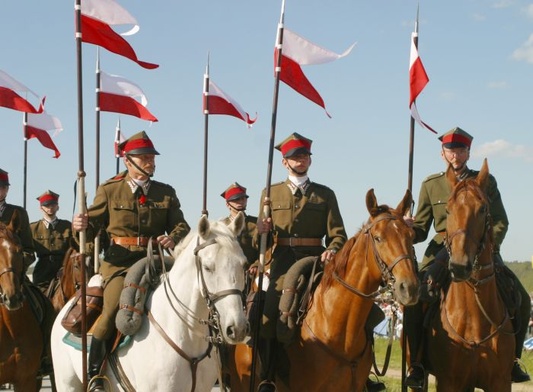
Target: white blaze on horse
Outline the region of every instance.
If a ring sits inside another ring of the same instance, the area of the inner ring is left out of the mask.
[[[230,344],[241,342],[246,336],[249,328],[244,313],[241,293],[244,287],[244,268],[246,259],[236,238],[244,226],[244,216],[241,212],[228,227],[222,222],[209,221],[205,216],[200,219],[197,232],[189,234],[175,249],[175,262],[163,281],[148,298],[145,307],[151,318],[143,317],[142,325],[129,344],[116,352],[118,362],[124,373],[123,382],[138,391],[210,391],[217,379],[219,367],[218,357],[213,346],[223,341]],[[58,391],[80,391],[82,387],[82,356],[80,351],[62,341],[68,332],[61,326],[61,321],[71,302],[65,306],[56,319],[52,333],[52,348],[55,373]],[[128,390],[121,385],[107,363],[106,374],[113,391]]]

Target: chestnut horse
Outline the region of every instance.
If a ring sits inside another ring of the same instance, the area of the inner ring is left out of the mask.
[[[13,233],[11,228],[0,222],[0,385],[8,383],[13,385],[15,391],[30,392],[40,390],[41,380],[36,378],[41,364],[41,355],[43,348],[43,339],[39,324],[23,292],[22,281],[24,277],[22,248],[19,239]]]
[[[440,310],[440,317],[434,317],[427,334],[427,354],[431,371],[435,375],[438,392],[473,392],[476,387],[486,391],[511,392],[511,369],[513,365],[515,342],[511,320],[497,289],[493,259],[493,240],[489,204],[486,193],[489,181],[489,169],[485,158],[481,171],[476,178],[469,178],[458,182],[451,168],[447,170],[447,178],[453,190],[446,205],[448,211],[445,242],[449,255],[449,269],[453,280],[447,292],[442,295]]]
[[[63,262],[63,264],[56,277],[51,283],[49,288],[46,294],[51,301],[55,310],[57,313],[61,310],[68,300],[74,296],[81,285],[82,281],[82,266],[85,266],[85,271],[86,281],[88,281],[94,273],[90,262],[83,263],[81,255],[74,247],[70,247],[66,253]],[[86,260],[93,260],[89,257],[86,257]]]
[[[412,201],[412,195],[408,190],[395,210],[384,204],[379,206],[372,188],[366,194],[366,204],[370,217],[357,234],[349,239],[331,262],[326,264],[323,277],[313,294],[303,324],[294,341],[285,348],[290,362],[289,380],[276,380],[277,391],[336,391],[363,391],[372,366],[372,333],[366,332],[365,323],[373,306],[381,284],[389,285],[395,293],[396,299],[404,305],[413,305],[418,301],[419,284],[414,261],[413,232],[405,223],[402,216],[409,211]],[[242,358],[250,360],[251,356],[245,345],[237,345],[235,369],[247,369]],[[249,379],[241,374],[237,376],[232,375],[232,392],[236,390],[249,391],[249,384],[236,388],[233,378],[242,379],[243,383]]]

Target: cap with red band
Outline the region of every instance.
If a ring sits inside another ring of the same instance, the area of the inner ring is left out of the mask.
[[[59,194],[56,193],[50,190],[48,190],[41,195],[36,199],[40,202],[41,207],[42,206],[47,206],[51,205],[58,204]]]
[[[4,171],[5,170],[0,169],[0,185],[7,186],[9,186],[10,185],[9,180],[8,172]]]
[[[456,127],[439,137],[439,141],[440,139],[444,148],[470,148],[473,138],[470,134],[458,127]]]
[[[311,148],[312,140],[308,139],[297,133],[292,133],[292,134],[276,146],[274,147],[281,152],[284,158],[289,158],[292,156],[300,154],[307,154],[311,155]]]
[[[236,182],[232,184],[225,190],[225,191],[221,193],[221,195],[226,201],[230,201],[238,199],[244,197],[248,198],[249,197],[246,193],[246,188]]]
[[[130,138],[125,141],[119,144],[118,149],[121,152],[125,154],[135,155],[144,154],[151,154],[158,155],[160,154],[156,151],[152,142],[144,130],[130,137]]]

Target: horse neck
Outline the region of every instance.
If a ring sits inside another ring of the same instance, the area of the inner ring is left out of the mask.
[[[193,323],[195,318],[207,319],[208,311],[205,300],[202,296],[197,275],[197,269],[195,263],[195,257],[193,251],[196,243],[193,239],[190,244],[177,257],[164,282],[159,285],[153,293],[152,308],[154,314],[158,312],[173,314],[173,318],[178,317],[173,310],[168,308],[171,302],[173,308],[177,309],[181,315],[185,316],[189,322]],[[160,310],[158,305],[162,305]],[[183,310],[185,306],[188,310]]]
[[[310,311],[314,310],[324,324],[340,331],[354,331],[361,330],[373,304],[373,296],[367,297],[378,289],[381,279],[381,275],[373,254],[370,238],[362,233],[350,251],[345,273],[341,277],[350,288],[335,280],[327,288],[320,284],[313,300],[313,304]]]

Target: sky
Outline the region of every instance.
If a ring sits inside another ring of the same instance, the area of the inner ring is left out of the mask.
[[[330,119],[321,108],[281,83],[274,134],[276,144],[295,131],[313,140],[313,161],[309,174],[311,180],[331,187],[336,193],[348,235],[353,235],[368,218],[364,195],[373,188],[379,203],[397,206],[408,187],[409,137],[410,121],[408,76],[410,41],[419,4],[419,52],[430,81],[416,101],[422,119],[441,134],[457,126],[475,136],[469,167],[478,170],[486,157],[492,174],[496,177],[511,224],[501,251],[506,261],[530,261],[533,257],[531,234],[533,179],[533,2],[516,0],[385,1],[381,0],[286,0],[285,27],[317,44],[340,54],[356,41],[357,45],[348,56],[328,64],[304,66],[303,71],[324,99]],[[127,38],[141,60],[161,65],[155,70],[146,70],[130,60],[100,49],[100,65],[103,72],[121,76],[140,86],[148,99],[148,109],[160,120],[152,124],[131,116],[102,112],[100,118],[100,181],[114,176],[117,168],[112,146],[118,119],[123,133],[128,136],[145,129],[161,155],[157,157],[155,179],[174,186],[189,224],[195,227],[203,210],[204,146],[207,146],[207,209],[212,220],[228,215],[221,193],[235,180],[249,189],[248,214],[258,215],[261,191],[267,183],[269,142],[271,138],[274,84],[273,52],[282,1],[223,1],[219,0],[171,1],[119,0],[120,4],[137,19],[141,31]],[[74,1],[37,1],[3,0],[0,16],[0,68],[46,100],[46,112],[61,119],[64,130],[53,138],[62,155],[58,160],[34,138],[27,142],[27,182],[26,203],[31,222],[41,217],[36,198],[48,188],[60,194],[60,217],[69,220],[76,209],[74,188],[80,166],[76,47],[74,36]],[[83,127],[83,165],[88,204],[92,202],[96,187],[95,45],[82,44]],[[24,204],[24,144],[21,112],[0,107],[0,168],[9,172],[11,187],[7,201],[13,204]],[[203,76],[209,55],[210,79],[258,120],[251,129],[233,116],[209,115],[207,145],[202,104]],[[415,209],[421,182],[430,174],[444,170],[437,135],[417,126],[415,130],[412,181]],[[273,151],[272,184],[287,178],[278,151]],[[420,262],[426,243],[415,246]]]

